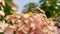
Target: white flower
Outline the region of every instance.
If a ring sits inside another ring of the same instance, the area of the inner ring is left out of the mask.
[[[4,12],[0,10],[0,15],[5,16],[5,13]]]

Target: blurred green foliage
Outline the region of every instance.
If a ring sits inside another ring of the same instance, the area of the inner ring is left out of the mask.
[[[34,12],[33,9],[34,8],[38,5],[37,4],[32,2],[29,3],[24,6],[23,14],[24,13]],[[36,10],[35,12],[37,12]]]
[[[12,5],[13,6],[15,7],[15,5],[12,0],[3,0],[5,1],[5,5],[4,7],[3,2],[0,2],[0,10],[2,10],[5,14],[5,16],[1,16],[0,21],[4,20],[4,18],[8,15],[14,14],[13,13]],[[3,7],[3,11],[2,9]],[[2,8],[1,9],[1,7],[2,7]]]
[[[60,16],[60,5],[58,5],[58,0],[41,0],[39,1],[40,5],[40,8],[44,10],[46,15],[47,15],[48,18],[52,18],[58,16]]]
[[[39,3],[40,4],[38,4],[31,2],[25,5],[24,8],[26,9],[23,9],[23,13],[34,12],[32,13],[36,12],[34,13],[40,13],[40,11],[39,10],[35,10],[35,11],[31,9],[37,7],[38,6],[45,11],[46,16],[49,18],[53,18],[59,16],[60,16],[60,5],[58,5],[59,1],[57,0],[40,0]]]
[[[4,34],[4,32],[0,32],[0,34]]]

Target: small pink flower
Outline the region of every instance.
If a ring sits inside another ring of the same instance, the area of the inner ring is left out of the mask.
[[[5,13],[4,12],[0,10],[0,15],[5,16]]]

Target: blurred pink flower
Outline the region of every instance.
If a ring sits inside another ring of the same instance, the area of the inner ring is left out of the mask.
[[[5,16],[5,13],[4,12],[0,10],[0,16]]]

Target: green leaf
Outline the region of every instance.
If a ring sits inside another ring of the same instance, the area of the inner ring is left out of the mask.
[[[49,0],[48,1],[51,5],[51,6],[55,7],[57,5],[57,1],[59,0],[51,0],[53,1]]]
[[[33,8],[34,8],[38,5],[35,3],[31,2],[27,4],[24,6],[25,9],[23,13],[26,13],[33,12],[32,9]],[[28,11],[25,11],[26,10]]]
[[[8,24],[13,25],[12,21],[11,20],[7,22]]]
[[[12,10],[7,4],[4,8],[5,15],[11,15],[13,11]]]
[[[1,16],[0,19],[0,21],[3,21],[5,17],[3,16]]]
[[[8,4],[13,4],[12,1],[13,0],[5,0],[5,3]]]

